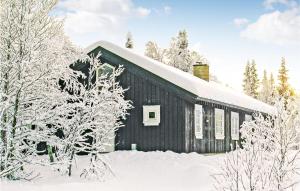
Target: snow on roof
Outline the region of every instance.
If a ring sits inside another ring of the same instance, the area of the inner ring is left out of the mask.
[[[100,41],[93,44],[86,48],[86,53],[90,52],[96,48],[101,47],[121,57],[146,70],[194,94],[197,95],[200,99],[203,98],[216,101],[235,106],[245,108],[250,110],[262,112],[270,114],[274,112],[274,108],[269,105],[244,94],[221,85],[214,82],[208,82],[192,75],[192,74],[185,72],[173,67],[154,60],[143,55],[141,55],[129,49],[124,48],[109,42],[105,41]]]

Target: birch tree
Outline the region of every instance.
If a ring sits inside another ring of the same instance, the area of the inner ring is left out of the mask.
[[[165,63],[166,61],[166,54],[167,50],[159,47],[155,42],[151,41],[150,41],[146,43],[145,56],[147,56],[151,58],[160,62]]]
[[[76,102],[72,103],[72,110],[67,124],[63,128],[64,136],[62,142],[64,143],[56,145],[59,147],[57,153],[58,157],[57,160],[64,164],[65,172],[71,177],[73,164],[75,161],[76,153],[81,152],[87,153],[90,159],[90,164],[82,173],[82,177],[93,179],[101,179],[110,168],[101,157],[101,153],[104,152],[107,146],[115,146],[110,144],[114,139],[115,131],[122,126],[122,119],[125,119],[127,112],[131,107],[130,101],[124,99],[124,94],[125,90],[120,86],[116,79],[123,71],[122,67],[114,69],[111,73],[106,73],[104,69],[105,66],[99,60],[99,56],[89,55],[82,62],[90,67],[86,79],[86,83],[80,85],[81,88],[77,95],[78,98]]]
[[[26,178],[28,174],[24,165],[34,161],[34,155],[37,153],[36,146],[40,141],[47,141],[52,142],[54,139],[55,128],[49,128],[49,124],[56,126],[62,125],[66,117],[65,112],[67,108],[66,104],[68,99],[70,99],[68,91],[75,83],[76,76],[69,66],[77,54],[77,50],[64,35],[62,31],[62,22],[48,15],[57,2],[56,0],[47,0],[43,1],[35,0],[0,0],[0,106],[1,110],[0,117],[0,129],[1,133],[0,144],[0,177],[4,177],[12,179]]]
[[[299,150],[296,150],[299,144],[299,131],[300,125],[299,102],[291,99],[287,100],[283,98],[278,98],[275,102],[275,109],[271,116],[264,116],[260,114],[256,114],[253,121],[244,122],[241,129],[241,136],[243,149],[231,152],[227,154],[221,172],[215,176],[221,181],[218,186],[218,190],[228,190],[232,191],[237,189],[243,191],[264,191],[262,190],[277,191],[292,190],[297,182],[295,176],[299,173],[297,164],[297,160],[299,160]]]

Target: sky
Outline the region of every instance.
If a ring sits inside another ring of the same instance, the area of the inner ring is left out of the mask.
[[[300,0],[228,0],[224,1],[216,0],[135,0],[62,0],[55,9],[56,14],[65,18],[65,31],[72,41],[83,48],[99,40],[106,40],[124,46],[126,39],[126,34],[130,31],[133,37],[134,48],[137,52],[144,53],[145,45],[149,40],[155,41],[160,47],[167,48],[171,38],[177,35],[179,30],[185,29],[188,34],[190,48],[197,51],[208,59],[211,73],[216,76],[221,82],[241,91],[244,68],[247,61],[254,59],[258,67],[259,76],[261,77],[265,68],[268,73],[272,72],[276,79],[282,56],[286,59],[287,66],[289,70],[290,82],[296,89],[300,91]]]

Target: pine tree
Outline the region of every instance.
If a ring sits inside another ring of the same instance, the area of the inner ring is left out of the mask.
[[[282,58],[280,67],[278,77],[278,81],[279,83],[277,89],[279,95],[286,98],[290,96],[290,86],[288,82],[289,77],[288,76],[288,71],[286,67],[286,63],[285,58]]]
[[[269,103],[269,99],[271,94],[270,87],[270,82],[267,76],[267,71],[265,70],[264,69],[263,78],[261,82],[261,85],[259,95],[259,99],[264,102],[267,103]]]
[[[269,104],[273,104],[274,103],[275,91],[275,84],[273,76],[273,74],[271,73],[269,78],[268,78],[266,69],[264,71],[263,78],[260,85],[259,98],[262,101]]]
[[[256,64],[254,60],[252,60],[252,62],[250,66],[250,78],[251,82],[249,83],[251,83],[250,90],[251,88],[251,93],[250,95],[254,98],[258,98],[258,94],[259,82],[257,71]]]
[[[247,62],[244,73],[243,85],[243,89],[245,94],[251,96],[251,72],[250,63],[248,60]]]
[[[271,97],[269,101],[270,102],[268,103],[273,105],[274,103],[274,99],[276,95],[276,90],[275,81],[273,76],[273,72],[272,74],[271,72],[269,80],[270,96]]]
[[[133,41],[131,32],[128,32],[126,36],[126,40],[125,47],[128,48],[132,49],[133,47]]]

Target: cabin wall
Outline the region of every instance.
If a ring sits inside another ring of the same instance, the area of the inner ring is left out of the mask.
[[[118,80],[123,88],[129,88],[125,93],[125,99],[131,100],[134,108],[129,111],[130,114],[124,122],[124,127],[119,128],[116,134],[116,150],[131,150],[131,144],[137,144],[137,150],[146,151],[163,150],[161,151],[171,150],[175,152],[187,152],[185,136],[187,124],[185,123],[190,123],[190,128],[192,128],[192,118],[187,120],[185,110],[192,114],[193,114],[193,103],[196,98],[196,96],[187,92],[180,88],[141,68],[105,50],[101,49],[102,54],[101,59],[102,63],[106,63],[117,66],[122,65],[125,69]],[[160,105],[160,115],[161,121],[158,126],[144,126],[143,121],[143,105]]]
[[[125,70],[117,80],[119,81],[121,86],[128,89],[125,93],[125,99],[131,100],[134,108],[129,111],[130,114],[124,122],[124,126],[119,129],[116,133],[116,150],[131,150],[131,144],[137,144],[137,149],[143,151],[150,151],[159,150],[163,151],[170,150],[177,152],[219,153],[231,150],[231,144],[235,149],[236,141],[231,141],[231,111],[238,112],[241,126],[245,118],[245,114],[251,114],[250,111],[239,108],[234,108],[229,105],[215,102],[211,100],[198,100],[196,96],[173,84],[116,55],[102,48],[98,48],[93,51],[94,55],[101,51],[101,58],[102,63],[107,63],[117,67],[122,65]],[[143,121],[143,105],[160,105],[161,123],[157,126],[144,126]],[[203,129],[203,139],[195,139],[194,116],[194,108],[196,103],[202,105],[204,110]],[[215,140],[215,108],[223,109],[225,116],[224,130],[225,134],[224,140]],[[81,67],[81,71],[86,71],[86,67]]]
[[[240,144],[240,141],[236,141],[231,139],[231,111],[239,113],[239,126],[241,126],[245,119],[245,114],[251,114],[251,112],[242,110],[241,109],[233,108],[219,104],[211,103],[204,101],[200,101],[196,103],[203,106],[204,113],[203,114],[203,139],[196,139],[195,134],[195,128],[193,122],[191,127],[187,127],[186,132],[187,147],[189,152],[208,153],[218,153],[227,152],[233,149],[231,148],[236,148],[236,144]],[[225,136],[224,140],[219,140],[215,139],[215,108],[224,110],[224,132]],[[192,117],[191,122],[194,118],[194,115],[188,114]]]

